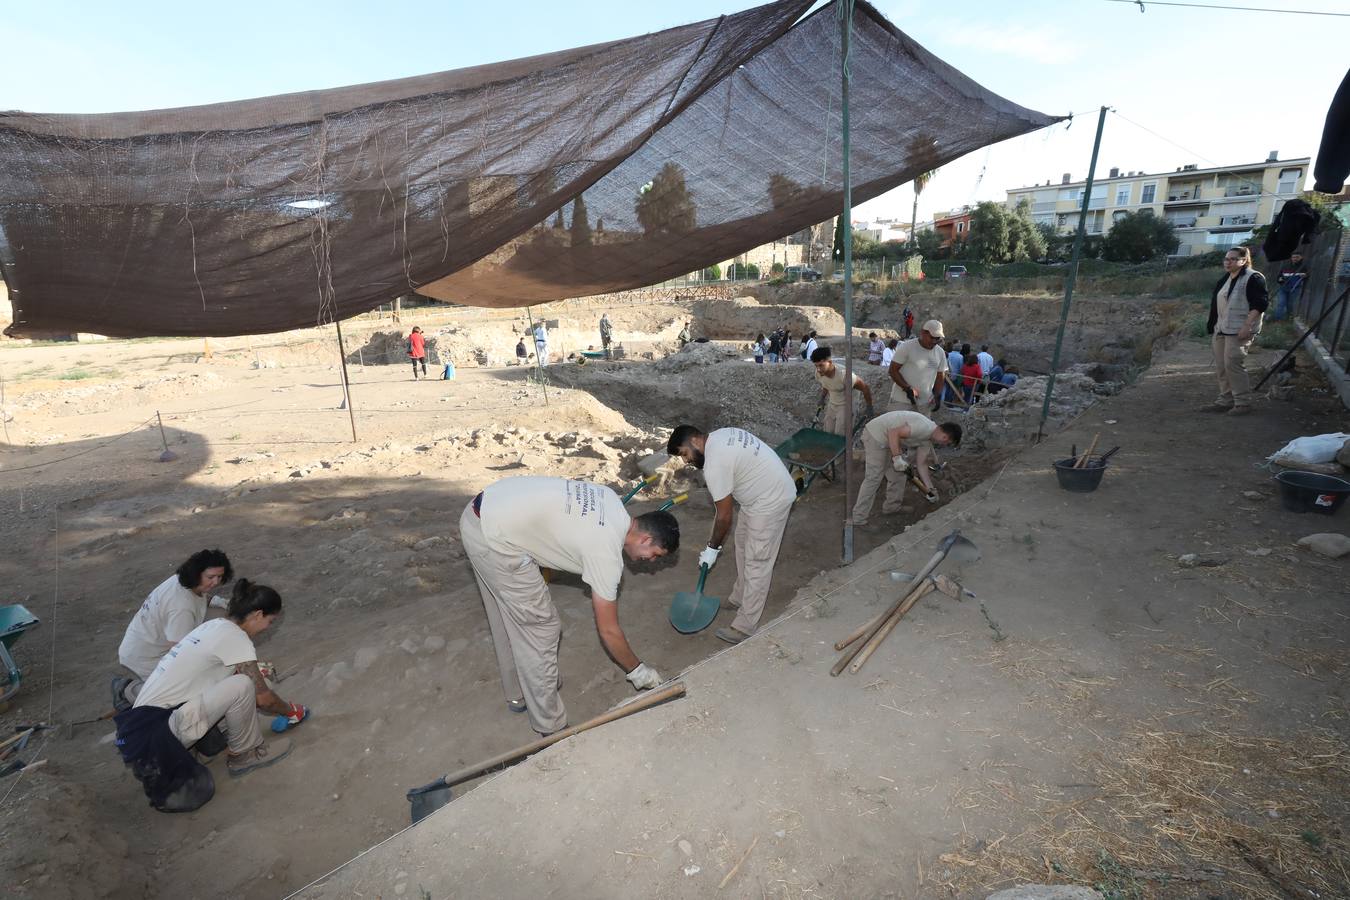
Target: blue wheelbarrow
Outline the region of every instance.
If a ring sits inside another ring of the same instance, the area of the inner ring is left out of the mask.
[[[0,666],[4,670],[0,673],[6,678],[0,697],[0,704],[8,700],[20,689],[22,676],[10,653],[10,648],[28,630],[39,623],[39,619],[20,604],[0,607]]]

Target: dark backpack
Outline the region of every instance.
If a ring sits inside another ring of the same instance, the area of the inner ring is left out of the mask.
[[[1262,247],[1263,252],[1267,259],[1273,262],[1287,260],[1300,245],[1309,242],[1320,218],[1320,213],[1304,200],[1294,199],[1285,203],[1281,210],[1275,217]]]

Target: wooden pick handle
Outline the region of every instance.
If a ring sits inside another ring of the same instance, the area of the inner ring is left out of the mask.
[[[1087,462],[1091,457],[1100,438],[1100,433],[1097,433],[1088,447],[1084,454],[1075,461],[1074,468],[1077,469],[1084,468]]]

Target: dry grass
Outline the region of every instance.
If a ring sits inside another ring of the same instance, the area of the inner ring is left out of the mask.
[[[1061,786],[1089,791],[1011,785],[997,780],[953,798],[953,806],[986,810],[1001,806],[1034,811],[1040,821],[1023,832],[986,843],[967,839],[938,879],[954,897],[980,896],[992,889],[1023,881],[1092,884],[1110,898],[1262,897],[1350,897],[1350,844],[1347,834],[1350,812],[1350,745],[1330,731],[1317,728],[1288,741],[1260,737],[1244,738],[1208,731],[1193,734],[1147,729],[1131,734],[1110,753],[1098,754],[1089,762],[1081,784]]]

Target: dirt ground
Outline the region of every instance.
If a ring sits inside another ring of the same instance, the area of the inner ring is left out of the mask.
[[[1311,392],[1243,421],[1190,414],[1210,393],[1198,345],[1185,344],[1123,394],[1109,372],[1069,379],[1051,427],[1084,413],[1052,446],[1022,451],[1039,406],[1017,398],[962,417],[978,438],[953,457],[939,510],[916,506],[856,532],[857,564],[839,570],[841,486],[818,481],[794,510],[766,616],[796,614],[730,654],[710,633],[681,637],[664,620],[668,598],[695,580],[691,558],[626,573],[621,618],[637,653],[669,677],[687,669],[688,699],[561,745],[467,796],[318,889],[322,896],[580,896],[707,896],[754,838],[759,842],[728,889],[736,896],[971,896],[1013,880],[1129,879],[1146,896],[1279,896],[1219,839],[1230,829],[1276,869],[1330,897],[1346,893],[1344,563],[1312,559],[1289,542],[1329,520],[1282,513],[1257,462],[1293,435],[1345,429],[1345,418]],[[283,697],[313,706],[291,760],[234,782],[217,767],[217,798],[190,817],[155,814],[114,752],[107,723],[42,734],[25,758],[50,760],[41,771],[0,780],[5,885],[29,897],[286,896],[406,825],[405,789],[534,737],[526,722],[505,712],[484,616],[453,526],[465,501],[494,478],[537,471],[631,486],[637,463],[678,421],[745,425],[775,443],[811,418],[816,393],[805,363],[755,367],[734,343],[715,342],[669,357],[671,332],[706,303],[611,311],[621,341],[645,344],[656,359],[550,367],[544,386],[524,368],[493,365],[520,328],[514,317],[428,317],[424,328],[456,337],[457,378],[414,383],[406,365],[359,365],[359,351],[386,322],[346,330],[359,440],[353,444],[329,335],[215,342],[138,342],[0,348],[8,434],[0,463],[6,602],[23,602],[44,621],[14,648],[27,680],[0,725],[86,720],[104,712],[122,630],[145,594],[199,547],[225,548],[239,574],[279,588],[288,612],[259,653],[277,664]],[[828,679],[828,644],[890,597],[889,567],[916,568],[949,522],[959,522],[986,552],[962,577],[986,604],[925,601],[860,676]],[[552,590],[563,617],[562,690],[574,723],[632,695],[598,644],[580,580],[564,575]],[[1145,301],[1084,303],[1069,360],[1100,365],[1111,327],[1151,339],[1164,318]],[[1103,445],[1125,444],[1101,492],[1080,497],[1056,490],[1045,459],[1101,429]],[[635,509],[693,488],[679,514],[691,547],[702,541],[712,508],[696,477],[679,470]],[[588,306],[560,311],[557,339],[578,347],[597,313]],[[1018,325],[1017,340],[1042,346],[1053,318],[1037,307]],[[951,321],[1003,320],[1009,313],[963,298]],[[1177,556],[1222,552],[1218,567],[1178,568]],[[719,565],[707,591],[725,597],[735,572]],[[158,408],[177,461],[159,463]],[[1292,865],[1314,854],[1323,882]],[[829,311],[781,311],[827,323]],[[1202,786],[1172,772],[1214,777]]]

